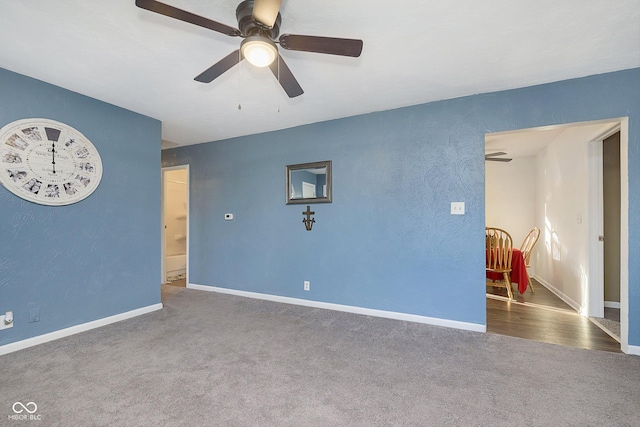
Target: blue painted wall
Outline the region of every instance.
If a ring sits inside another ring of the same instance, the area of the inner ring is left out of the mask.
[[[190,164],[190,283],[199,284],[435,317],[485,325],[484,257],[484,133],[532,127],[629,116],[629,235],[631,259],[640,249],[640,68],[521,89],[473,96],[303,126],[285,130],[163,151],[163,166]],[[332,159],[333,163],[333,203],[312,205],[316,220],[312,232],[305,231],[301,205],[285,205],[284,165]],[[640,345],[640,264],[631,261],[629,271],[630,345]],[[450,201],[466,201],[466,216],[450,216]],[[224,212],[234,212],[234,221],[224,221]],[[311,292],[303,291],[303,280],[311,281]]]
[[[161,122],[0,68],[0,127],[22,118],[48,118],[68,124],[83,133],[100,150],[104,171],[102,180],[96,191],[86,199],[76,204],[63,207],[48,207],[24,201],[0,186],[0,313],[14,310],[14,327],[0,332],[0,345],[6,344],[146,306],[160,303],[160,156]],[[40,307],[40,322],[29,323],[29,310]]]

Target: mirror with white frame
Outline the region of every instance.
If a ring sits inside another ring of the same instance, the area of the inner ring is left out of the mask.
[[[286,204],[332,203],[332,197],[331,161],[316,162],[290,165],[286,165]]]

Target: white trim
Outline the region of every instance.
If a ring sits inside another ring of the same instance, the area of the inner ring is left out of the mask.
[[[187,288],[192,289],[233,295],[276,302],[344,312],[405,321],[453,328],[478,332],[486,332],[486,325],[443,319],[411,314],[373,309],[316,301],[288,297],[259,293],[202,285],[188,283]]]
[[[640,356],[640,346],[628,345],[627,348],[628,351],[626,351],[627,354],[636,355]]]
[[[548,282],[547,281],[536,276],[535,280],[539,282],[546,288],[571,307],[578,313],[586,317],[586,311],[580,304],[569,297]]]
[[[604,307],[607,308],[611,308],[620,309],[621,305],[621,303],[620,302],[612,301],[604,301]]]
[[[0,346],[0,355],[7,354],[51,341],[66,337],[128,319],[162,309],[164,304],[158,303],[153,305],[148,306],[122,313],[81,324],[52,332],[23,340]]]
[[[593,138],[593,141],[599,141],[601,142],[613,135],[617,132],[621,130],[622,126],[621,123],[622,119],[616,119],[618,120],[614,120],[613,126],[603,131],[597,136]],[[592,123],[598,123],[602,121],[600,121],[595,121]],[[605,123],[610,121],[606,120]]]
[[[603,174],[603,138],[599,138],[588,143],[589,156],[588,203],[589,214],[588,218],[588,240],[589,244],[588,255],[588,285],[585,315],[604,318],[604,243],[599,240],[599,236],[604,234]]]
[[[628,157],[629,143],[629,119],[626,117],[621,120],[620,135],[620,156],[621,196],[620,253],[620,296],[621,308],[620,317],[621,329],[620,333],[621,341],[621,350],[625,353],[632,353],[631,347],[634,347],[636,352],[631,354],[636,354],[640,355],[639,351],[640,347],[628,345],[629,323],[629,169],[628,165],[629,161]]]

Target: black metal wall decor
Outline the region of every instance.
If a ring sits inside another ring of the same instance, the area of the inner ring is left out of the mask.
[[[316,213],[314,211],[310,211],[310,207],[308,204],[306,211],[303,211],[302,214],[307,216],[302,221],[305,225],[307,231],[311,231],[312,229],[313,223],[315,223],[315,219],[310,217]]]

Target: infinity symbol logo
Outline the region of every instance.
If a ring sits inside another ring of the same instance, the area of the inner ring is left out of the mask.
[[[28,402],[26,405],[20,402],[15,402],[12,407],[13,411],[17,414],[21,413],[26,410],[28,413],[32,414],[36,412],[37,410],[37,405],[33,402]]]

